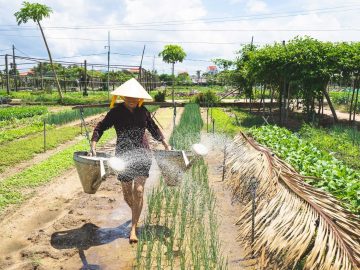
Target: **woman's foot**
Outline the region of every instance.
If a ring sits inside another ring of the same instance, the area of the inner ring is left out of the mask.
[[[137,243],[138,241],[138,239],[136,235],[136,230],[137,229],[133,228],[130,233],[129,242],[130,244]]]

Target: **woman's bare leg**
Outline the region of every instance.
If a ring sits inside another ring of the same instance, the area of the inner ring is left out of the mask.
[[[139,220],[143,205],[144,183],[145,185],[146,177],[141,176],[134,179],[133,199],[132,216],[132,226],[130,234],[130,242],[137,242],[138,240],[137,236],[136,235],[136,227]]]
[[[132,209],[133,203],[133,192],[132,181],[128,182],[121,182],[122,184],[122,189],[124,197],[124,199],[131,209]]]

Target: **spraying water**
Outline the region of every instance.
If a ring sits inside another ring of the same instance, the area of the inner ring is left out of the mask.
[[[123,171],[126,167],[127,165],[126,161],[125,161],[121,158],[115,156],[110,158],[109,157],[108,164],[111,168],[112,169],[117,172]]]
[[[191,148],[194,153],[201,156],[206,156],[208,153],[208,149],[205,145],[198,143],[197,144],[193,144]]]

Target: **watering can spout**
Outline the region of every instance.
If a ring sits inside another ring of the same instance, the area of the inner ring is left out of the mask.
[[[191,166],[193,162],[189,161],[189,160],[187,156],[185,151],[181,151],[183,159],[184,159],[184,161],[186,169],[187,169]]]
[[[207,155],[207,151],[206,147],[200,144],[196,144],[192,146],[192,151],[182,151],[172,150],[168,151],[162,150],[155,150],[154,155],[163,177],[167,185],[174,186],[178,185],[181,181],[186,171],[191,168],[191,167],[197,159],[198,157]]]

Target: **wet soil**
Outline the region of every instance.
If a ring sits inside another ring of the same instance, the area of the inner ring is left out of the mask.
[[[209,185],[213,190],[216,197],[216,202],[217,218],[220,223],[218,231],[224,257],[228,259],[228,269],[245,269],[249,270],[256,269],[256,260],[245,258],[245,249],[247,248],[240,243],[238,237],[238,232],[241,228],[235,224],[242,212],[242,205],[232,201],[232,195],[225,183],[223,176],[224,146],[225,144],[224,139],[212,139],[212,133],[206,133],[206,128],[202,134],[202,141],[209,149],[209,153],[205,158],[208,168]],[[202,109],[201,113],[204,123],[206,123],[206,109]]]
[[[76,170],[71,169],[45,186],[34,190],[34,196],[26,202],[7,211],[0,218],[0,269],[131,269],[135,257],[136,245],[130,245],[128,241],[131,211],[123,199],[121,186],[114,176],[108,178],[101,186],[97,193],[92,195],[83,192]],[[156,117],[163,127],[164,136],[168,139],[172,129],[172,110],[167,108],[158,110]],[[157,184],[160,174],[154,159],[150,174],[145,186],[145,193]],[[152,148],[160,148],[163,146],[151,141]],[[104,146],[108,149],[114,147],[114,141]],[[178,114],[179,120],[182,110]]]

